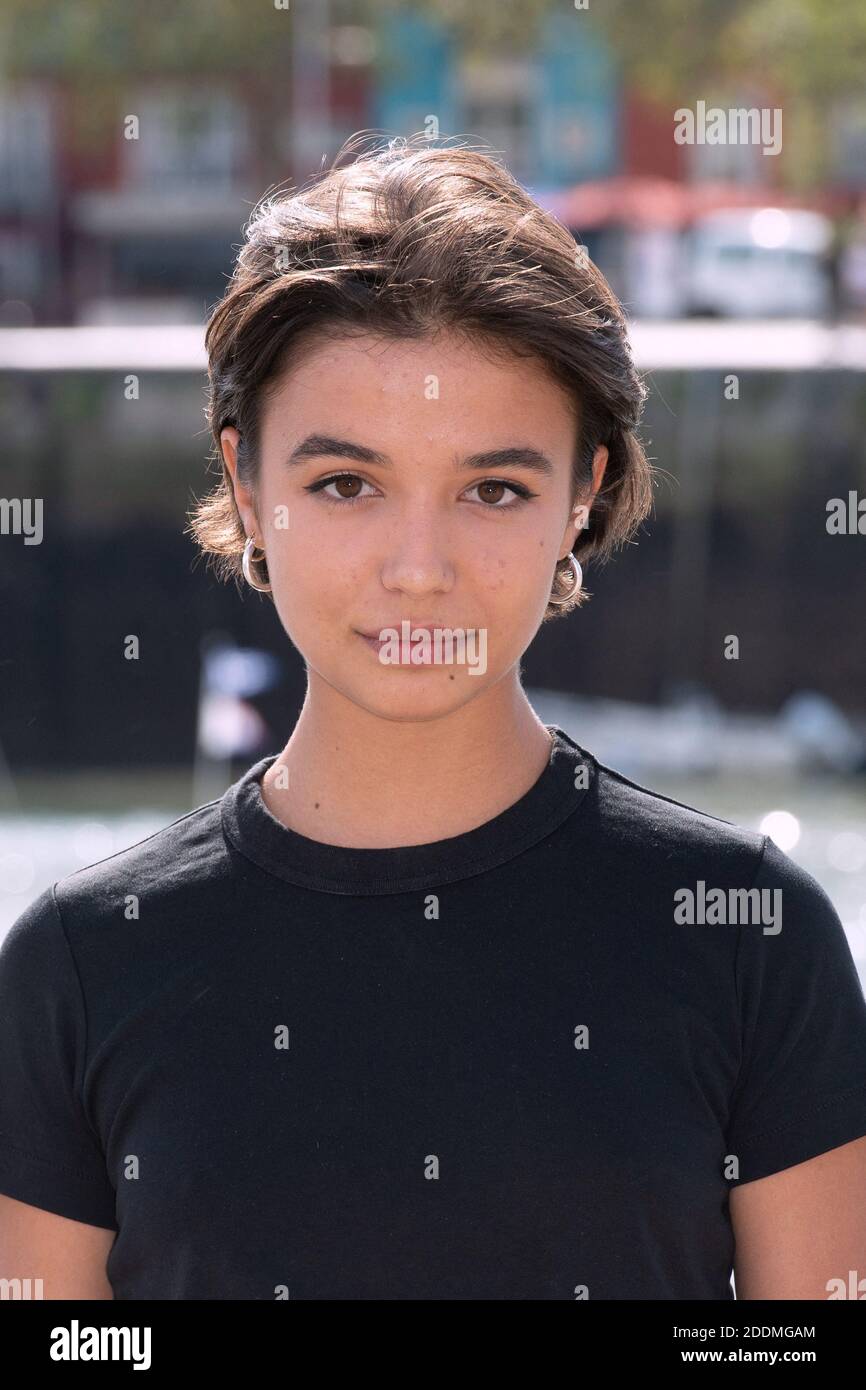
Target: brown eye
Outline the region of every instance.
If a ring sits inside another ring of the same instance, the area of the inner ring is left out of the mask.
[[[338,504],[342,502],[352,502],[366,499],[371,493],[364,494],[361,489],[372,486],[359,476],[350,474],[330,475],[305,487],[305,491],[312,494],[321,494],[324,500]],[[331,489],[337,489],[336,493]]]
[[[521,484],[493,478],[489,478],[473,485],[468,491],[477,493],[479,501],[489,510],[510,510],[537,495]]]
[[[363,485],[362,480],[358,477],[346,475],[332,480],[332,485],[337,488],[341,497],[350,499],[358,495],[358,491]]]
[[[478,491],[482,501],[489,503],[495,503],[501,501],[506,484],[493,480],[489,480],[478,484]],[[491,490],[494,495],[491,496]]]

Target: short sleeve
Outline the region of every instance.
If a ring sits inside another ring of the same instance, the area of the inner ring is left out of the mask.
[[[86,1015],[79,977],[52,889],[46,889],[13,924],[0,945],[0,1192],[23,1202],[85,1223],[116,1230],[115,1193],[106,1169],[104,1156],[84,1110],[80,1095],[86,1044]]]
[[[752,887],[760,892],[759,911],[750,911],[748,922],[740,920],[736,973],[742,1037],[741,1065],[729,1115],[726,1152],[739,1158],[738,1183],[749,1182],[787,1168],[866,1135],[866,1000],[842,923],[828,895],[816,880],[765,836],[763,855]]]

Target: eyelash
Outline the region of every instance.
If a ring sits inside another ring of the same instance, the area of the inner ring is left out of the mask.
[[[496,510],[505,511],[520,505],[539,495],[524,485],[490,476],[471,486],[476,489],[488,482],[506,487],[515,494],[513,501],[506,504],[493,504],[479,503],[485,510],[492,511]],[[307,493],[321,493],[324,501],[337,506],[352,505],[369,499],[361,495],[351,498],[340,498],[324,493],[323,489],[332,483],[344,478],[355,479],[363,483],[367,481],[355,473],[345,472],[330,475],[304,487]]]

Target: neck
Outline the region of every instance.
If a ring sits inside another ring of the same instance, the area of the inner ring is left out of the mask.
[[[550,757],[550,735],[528,702],[515,670],[491,688],[448,716],[417,721],[386,719],[357,706],[311,671],[304,705],[291,737],[261,783],[264,802],[273,815],[292,830],[320,842],[360,848],[386,848],[425,843],[462,834],[492,819],[522,797],[543,773]]]

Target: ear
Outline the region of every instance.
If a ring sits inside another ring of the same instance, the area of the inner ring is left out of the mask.
[[[232,426],[226,426],[221,430],[220,439],[223,460],[231,482],[237,500],[237,453],[240,440],[239,430]]]
[[[220,441],[223,458],[233,491],[235,501],[245,532],[249,536],[255,536],[258,528],[258,520],[256,515],[254,498],[251,490],[239,480],[237,470],[237,454],[240,437],[238,430],[232,426],[226,426],[221,430]]]
[[[578,534],[589,525],[589,519],[592,503],[601,485],[608,461],[609,453],[607,446],[600,445],[595,452],[592,465],[593,481],[592,490],[589,497],[576,502],[570,514],[561,542],[559,560],[564,560],[573,548]]]
[[[589,504],[590,506],[601,486],[609,456],[608,446],[600,445],[595,452],[593,462],[593,486],[592,493]]]

